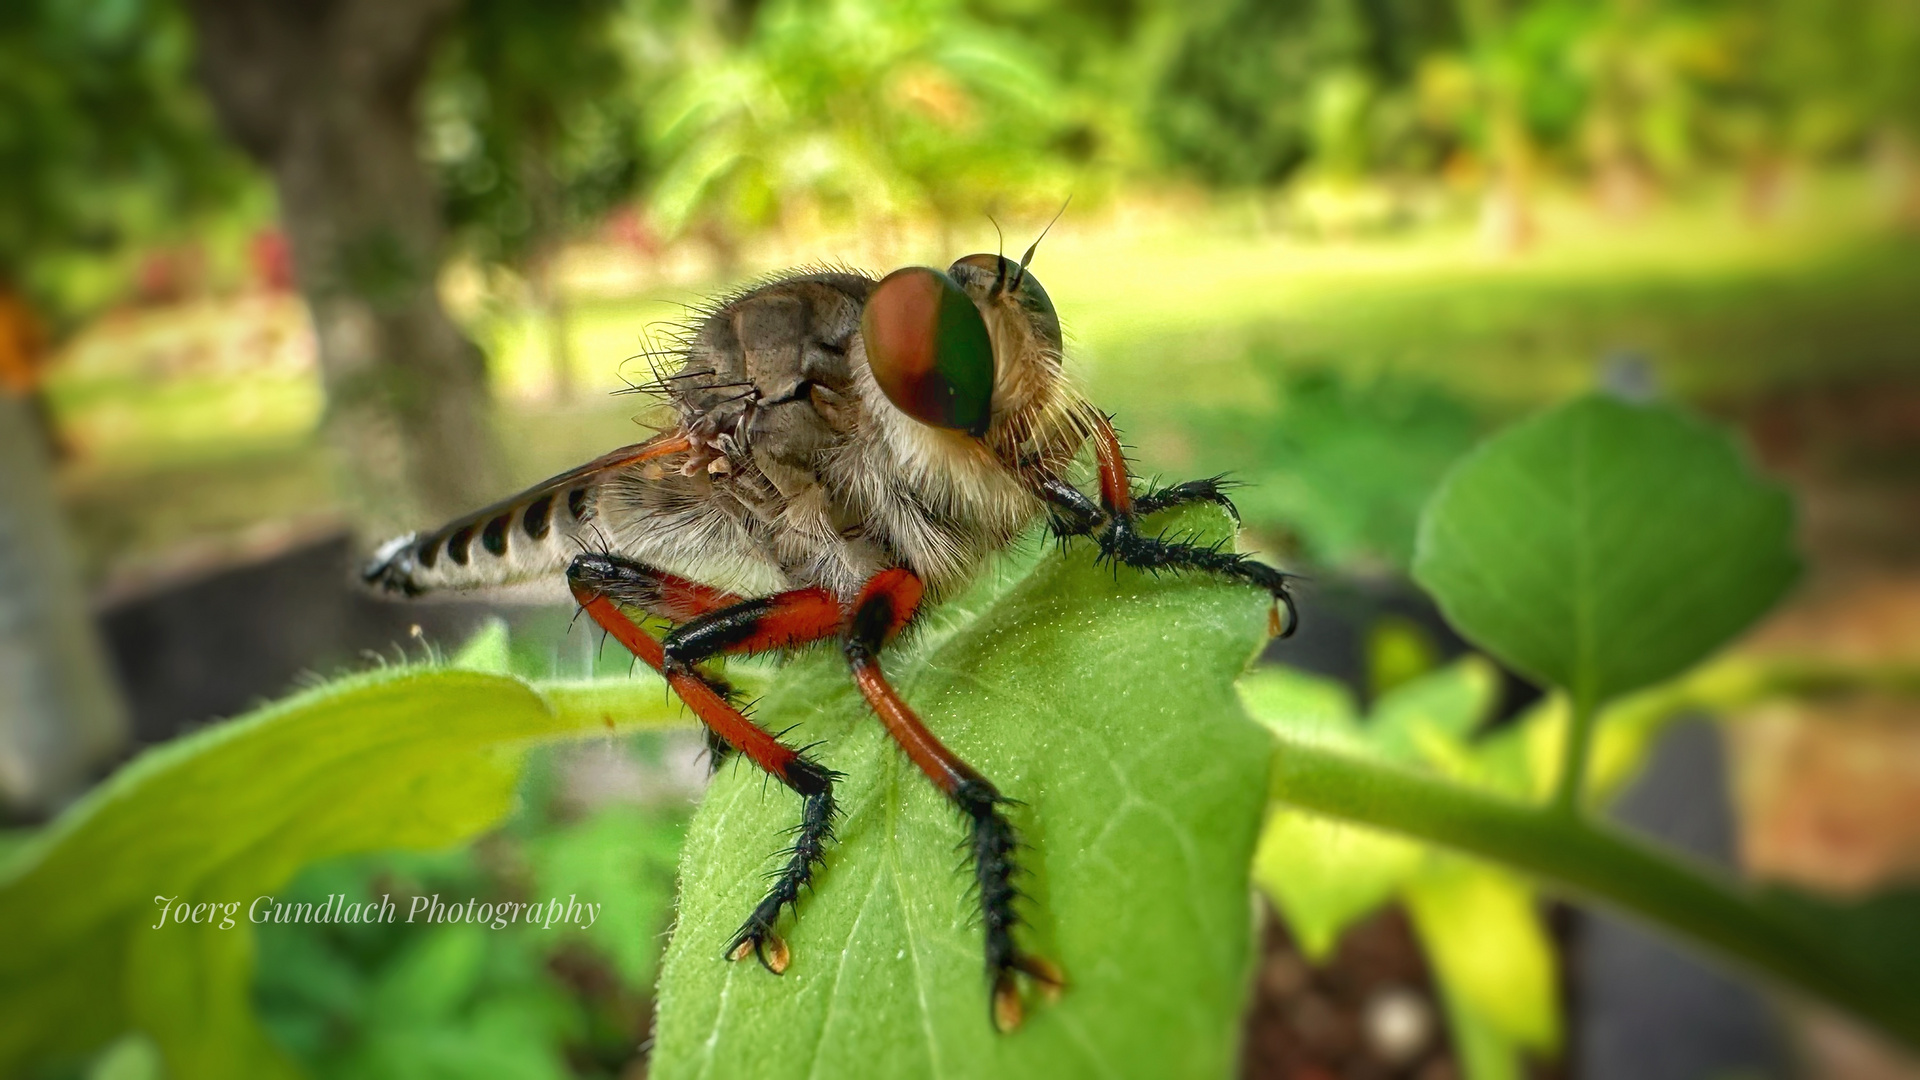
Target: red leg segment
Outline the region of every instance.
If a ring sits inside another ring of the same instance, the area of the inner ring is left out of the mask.
[[[1122,515],[1131,513],[1133,506],[1130,484],[1130,477],[1122,447],[1111,425],[1103,415],[1096,414],[1094,436],[1096,457],[1099,471],[1102,504],[1109,514]]]
[[[928,730],[885,678],[876,656],[911,620],[923,596],[924,584],[908,570],[896,568],[877,574],[862,591],[849,621],[844,647],[855,682],[889,733],[914,763],[971,821],[970,848],[984,923],[986,962],[993,987],[990,999],[991,1016],[997,1028],[1007,1032],[1022,1023],[1023,1008],[1014,973],[1026,973],[1050,996],[1057,994],[1063,983],[1060,971],[1048,961],[1027,954],[1017,946],[1012,933],[1020,920],[1014,909],[1017,837],[999,807],[1005,800],[985,777],[946,747]]]
[[[728,944],[724,954],[735,961],[753,953],[773,973],[783,973],[790,961],[787,946],[773,931],[783,908],[794,905],[823,859],[837,812],[833,791],[835,774],[750,721],[688,663],[633,621],[614,599],[624,593],[644,602],[650,610],[673,612],[705,607],[731,596],[614,556],[583,553],[568,570],[569,584],[583,611],[638,658],[661,672],[674,691],[711,731],[804,798],[802,818],[771,887]],[[818,629],[820,605],[810,589],[762,601],[744,601],[706,612],[685,625],[726,625],[726,619],[747,610],[771,610],[775,622],[771,633],[788,641],[801,632]],[[815,621],[802,625],[808,615]]]
[[[574,585],[574,595],[589,616],[634,655],[662,673],[674,691],[707,726],[765,770],[791,785],[788,770],[799,757],[798,753],[778,742],[776,738],[751,722],[692,671],[667,669],[661,642],[631,620],[611,599],[586,592],[584,586]]]
[[[812,587],[736,603],[689,620],[668,635],[663,645],[668,664],[692,665],[707,657],[725,653],[755,653],[799,646],[836,635],[844,621],[840,603],[823,588]]]

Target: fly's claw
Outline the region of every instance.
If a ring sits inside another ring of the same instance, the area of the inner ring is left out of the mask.
[[[1292,636],[1299,627],[1299,617],[1295,603],[1283,580],[1281,585],[1273,591],[1273,602],[1269,614],[1269,634],[1271,638],[1284,639]]]
[[[1002,1033],[1010,1033],[1021,1025],[1024,1019],[1024,1008],[1015,971],[1029,976],[1048,1003],[1056,1003],[1061,997],[1065,984],[1064,976],[1058,966],[1040,957],[1021,954],[1013,958],[1008,966],[996,975],[991,996],[991,1014],[996,1029]]]
[[[757,916],[749,919],[729,945],[726,955],[730,961],[739,961],[750,955],[755,956],[768,971],[776,975],[783,975],[791,963],[791,952],[784,939],[773,932],[770,926],[760,926]]]

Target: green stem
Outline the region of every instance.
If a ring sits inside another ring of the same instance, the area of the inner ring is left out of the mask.
[[[1613,830],[1316,745],[1282,737],[1275,759],[1275,795],[1287,803],[1332,817],[1382,828],[1489,858],[1533,876],[1573,896],[1606,904],[1698,943],[1736,965],[1843,1008],[1912,1047],[1920,1049],[1920,1009],[1910,987],[1894,984],[1843,957],[1813,922],[1792,917],[1754,891]]]
[[[1592,695],[1586,691],[1571,695],[1571,718],[1562,750],[1561,767],[1553,799],[1553,808],[1557,813],[1570,818],[1580,818],[1583,808],[1582,800],[1588,769],[1588,761],[1593,733],[1594,718],[1597,711]]]

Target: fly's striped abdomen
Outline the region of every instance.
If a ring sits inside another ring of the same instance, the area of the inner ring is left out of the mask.
[[[383,543],[363,571],[365,581],[384,591],[412,596],[441,591],[503,588],[542,578],[555,583],[571,558],[592,543],[596,509],[608,481],[623,469],[648,460],[688,450],[687,439],[671,433],[614,452],[503,501],[425,533],[408,534]]]

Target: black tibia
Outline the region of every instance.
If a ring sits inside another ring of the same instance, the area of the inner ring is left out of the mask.
[[[1052,527],[1057,536],[1093,536],[1098,546],[1101,559],[1156,573],[1163,571],[1201,571],[1249,583],[1270,594],[1284,615],[1275,630],[1278,637],[1290,636],[1298,626],[1298,614],[1288,587],[1293,576],[1243,555],[1224,550],[1224,542],[1208,545],[1142,533],[1139,523],[1141,516],[1185,504],[1204,501],[1222,505],[1239,520],[1219,478],[1191,481],[1148,493],[1135,499],[1133,511],[1114,513],[1065,482],[1050,478],[1039,482],[1038,491],[1052,509]]]

